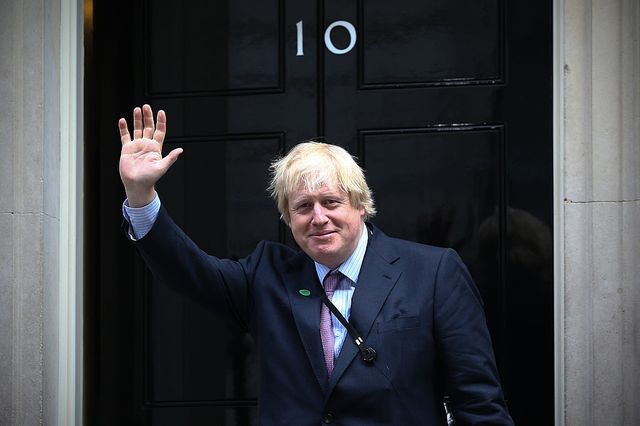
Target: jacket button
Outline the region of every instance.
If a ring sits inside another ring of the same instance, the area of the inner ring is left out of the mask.
[[[328,424],[332,423],[334,419],[334,417],[332,413],[327,413],[323,416],[322,421],[323,423]]]

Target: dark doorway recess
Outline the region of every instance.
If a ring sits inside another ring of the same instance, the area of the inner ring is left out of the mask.
[[[86,3],[86,188],[85,413],[87,425],[251,425],[256,423],[258,374],[253,341],[207,310],[155,283],[122,233],[120,207],[124,197],[117,170],[119,147],[116,120],[144,102],[167,111],[169,129],[167,148],[184,147],[185,154],[158,186],[162,201],[177,221],[204,250],[218,256],[236,258],[246,255],[261,238],[292,243],[265,191],[269,160],[301,140],[319,136],[349,149],[365,167],[380,213],[373,221],[389,235],[456,248],[466,263],[482,293],[510,411],[518,425],[540,425],[553,423],[552,1],[526,2],[512,0],[346,1],[235,0],[231,1],[97,0]]]

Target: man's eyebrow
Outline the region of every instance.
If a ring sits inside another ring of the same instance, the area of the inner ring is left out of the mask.
[[[324,197],[329,198],[335,198],[344,199],[348,198],[348,195],[341,192],[336,192],[332,193],[329,193],[324,195]]]

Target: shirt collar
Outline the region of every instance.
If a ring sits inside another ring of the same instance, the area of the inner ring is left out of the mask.
[[[363,222],[361,236],[355,249],[348,259],[337,268],[337,269],[351,281],[351,285],[355,285],[357,282],[366,250],[368,241],[368,233],[366,225]],[[326,266],[314,261],[318,277],[321,283],[324,282],[324,279],[328,273],[332,271],[331,269]]]

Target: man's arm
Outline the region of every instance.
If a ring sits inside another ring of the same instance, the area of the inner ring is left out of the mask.
[[[156,221],[152,228],[144,238],[134,242],[136,249],[155,278],[169,287],[227,318],[235,320],[243,329],[251,330],[253,291],[252,284],[255,278],[256,268],[263,254],[265,245],[261,243],[249,256],[238,261],[219,258],[209,255],[197,246],[173,221],[165,209],[161,207]]]
[[[491,340],[486,324],[484,311],[479,293],[462,261],[453,250],[448,250],[443,256],[438,270],[435,297],[435,327],[440,356],[444,365],[444,389],[451,398],[451,406],[456,423],[460,425],[482,424],[501,425],[514,425],[507,411],[496,367]]]
[[[129,232],[139,252],[156,279],[214,310],[236,320],[245,330],[250,328],[251,290],[247,271],[254,264],[250,261],[260,255],[249,257],[240,262],[216,258],[205,253],[179,229],[160,205],[160,201],[155,190],[155,185],[182,153],[182,148],[175,149],[162,158],[162,147],[166,132],[166,116],[163,110],[158,111],[156,124],[149,104],[133,110],[133,140],[128,130],[126,121],[123,117],[118,123],[122,145],[119,167],[120,174],[127,196],[123,209],[123,214],[131,226]]]

